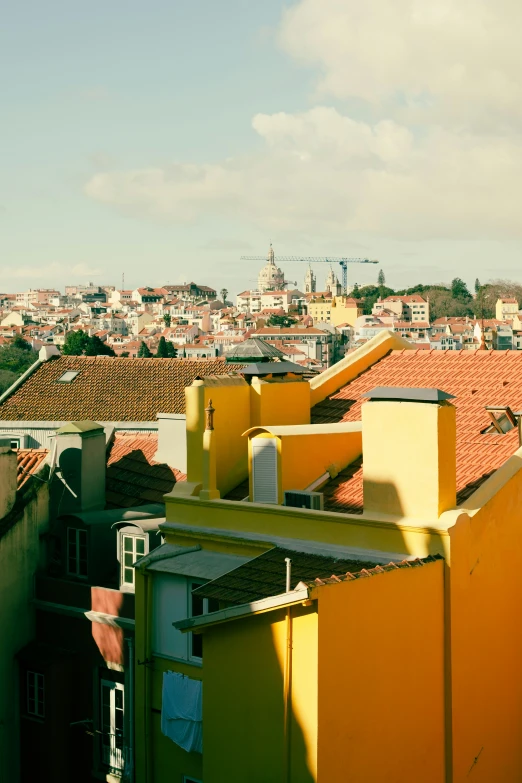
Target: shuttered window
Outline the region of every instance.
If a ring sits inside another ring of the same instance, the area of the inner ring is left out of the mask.
[[[253,438],[252,443],[253,496],[253,502],[278,504],[278,480],[277,457],[277,446],[275,438]]]

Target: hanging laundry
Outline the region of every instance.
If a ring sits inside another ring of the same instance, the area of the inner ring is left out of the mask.
[[[202,754],[202,682],[174,672],[165,672],[163,676],[161,726],[162,733],[188,752],[194,751]]]

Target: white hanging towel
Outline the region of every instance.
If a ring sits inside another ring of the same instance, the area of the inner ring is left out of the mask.
[[[188,752],[194,751],[202,754],[202,681],[195,680],[174,672],[165,672],[163,676],[161,725],[162,733]]]

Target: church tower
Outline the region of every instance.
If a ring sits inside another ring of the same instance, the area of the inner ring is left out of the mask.
[[[267,261],[267,263],[261,270],[258,277],[258,286],[257,290],[262,292],[276,290],[282,290],[284,285],[284,275],[281,269],[276,266],[275,261],[275,255],[271,243],[270,246]]]
[[[316,293],[316,277],[313,272],[313,271],[310,265],[305,275],[304,286],[304,293]]]
[[[340,295],[341,291],[341,287],[338,279],[332,267],[327,276],[325,284],[325,290],[330,292],[333,296]]]

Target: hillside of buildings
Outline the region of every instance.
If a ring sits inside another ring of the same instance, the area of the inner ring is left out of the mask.
[[[232,362],[245,353],[242,347],[246,340],[259,339],[272,348],[279,359],[290,361],[313,373],[320,372],[383,330],[395,331],[421,348],[445,350],[518,349],[522,347],[522,316],[518,309],[522,299],[522,284],[508,280],[476,281],[471,289],[458,277],[446,284],[431,285],[417,284],[399,291],[388,286],[382,269],[374,285],[350,286],[345,293],[334,269],[330,265],[323,285],[318,285],[316,272],[309,266],[300,288],[290,287],[271,246],[265,264],[259,272],[256,288],[234,294],[194,282],[156,287],[142,286],[127,290],[108,285],[69,285],[62,291],[51,289],[35,289],[0,294],[0,394],[4,391],[34,363],[42,346],[58,354],[139,358],[222,359]]]

